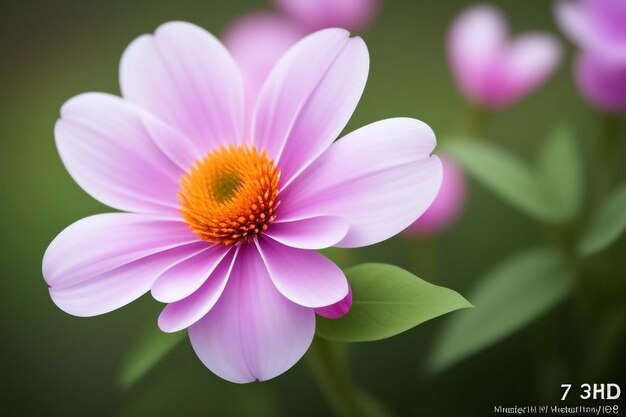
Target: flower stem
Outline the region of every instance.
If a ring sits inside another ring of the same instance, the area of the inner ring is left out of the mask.
[[[342,350],[343,346],[317,337],[315,337],[307,355],[308,362],[312,371],[320,387],[329,401],[332,408],[336,415],[343,417],[363,417],[367,415],[367,410],[363,403],[359,390],[355,387],[351,377],[349,376],[344,353]]]
[[[595,143],[596,152],[594,164],[596,179],[595,178],[594,197],[597,202],[606,196],[613,184],[616,172],[618,151],[620,143],[619,138],[619,121],[617,117],[613,115],[601,114],[599,122],[599,133]]]

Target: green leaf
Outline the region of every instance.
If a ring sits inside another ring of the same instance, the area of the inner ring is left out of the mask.
[[[467,173],[477,181],[513,206],[535,219],[549,223],[561,223],[571,220],[578,212],[581,206],[583,182],[581,157],[570,129],[563,127],[556,130],[546,143],[539,156],[537,166],[530,166],[503,149],[487,143],[459,139],[450,141],[444,145],[443,150],[461,164]]]
[[[464,141],[454,141],[446,144],[444,151],[449,154],[459,162],[466,171],[470,175],[477,181],[512,205],[534,218],[551,223],[558,221],[558,216],[546,201],[543,193],[537,185],[536,179],[529,167],[525,163],[509,153],[490,144]]]
[[[187,333],[184,331],[173,333],[165,333],[159,330],[157,326],[151,325],[139,336],[131,347],[122,366],[119,381],[120,386],[125,389],[130,388],[146,374],[166,356],[177,345],[186,337]]]
[[[430,365],[432,370],[439,371],[499,341],[520,329],[530,322],[543,314],[562,300],[571,292],[573,280],[573,270],[559,253],[550,248],[539,248],[523,252],[508,259],[494,269],[478,282],[469,298],[476,307],[470,311],[455,316],[446,324],[431,356]]]
[[[588,256],[597,253],[606,248],[618,239],[626,227],[626,184],[621,184],[607,199],[601,206],[592,218],[582,237],[579,247],[580,252],[584,255]]]
[[[549,137],[539,155],[537,170],[537,183],[546,199],[546,201],[553,205],[553,210],[561,221],[570,221],[579,213],[581,206],[584,186],[583,163],[578,145],[573,132],[567,125],[561,125]]]
[[[316,334],[321,337],[336,341],[350,342],[378,340],[394,336],[428,320],[458,309],[471,307],[470,303],[454,291],[428,283],[400,268],[384,264],[366,263],[349,268],[345,272],[353,291],[353,306],[346,316],[335,320],[318,317]]]

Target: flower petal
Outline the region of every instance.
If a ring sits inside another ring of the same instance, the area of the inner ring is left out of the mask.
[[[76,316],[85,317],[103,314],[121,307],[140,297],[148,291],[158,276],[169,267],[195,254],[204,249],[204,242],[197,242],[164,250],[125,264],[97,275],[90,276],[84,275],[83,280],[75,282],[70,285],[53,285],[50,289],[50,295],[55,304],[63,311]]]
[[[49,291],[52,299],[59,308],[68,313],[76,316],[85,317],[103,314],[121,307],[133,301],[148,292],[155,279],[167,268],[185,258],[191,256],[202,249],[201,244],[195,243],[163,251],[124,265],[120,267],[71,286],[51,287]]]
[[[182,300],[168,304],[162,312],[159,318],[158,323],[161,330],[165,332],[175,332],[186,328],[192,325],[206,315],[217,302],[225,289],[235,261],[237,257],[231,250],[229,255],[224,258],[210,275],[197,291]]]
[[[587,53],[581,53],[577,58],[575,64],[575,76],[578,88],[586,99],[593,105],[604,111],[618,114],[622,113],[626,113],[626,62],[621,64],[611,61],[607,61],[602,57]]]
[[[490,83],[485,77],[493,63],[505,45],[508,34],[508,28],[505,18],[499,10],[491,6],[485,5],[477,5],[468,8],[461,12],[452,24],[447,43],[448,57],[455,77],[459,86],[466,96],[474,100],[481,101],[484,95],[483,88]]]
[[[352,292],[350,287],[349,292],[343,299],[336,303],[329,306],[318,308],[315,309],[315,313],[323,317],[330,319],[335,319],[340,318],[347,314],[351,308],[352,302]]]
[[[101,93],[86,93],[75,97],[66,102],[61,110],[61,117],[55,127],[56,144],[62,159],[69,172],[78,184],[96,199],[114,208],[134,212],[164,214],[178,214],[177,192],[179,187],[178,180],[183,171],[162,152],[153,139],[145,124],[146,116],[138,109],[118,97]]]
[[[156,281],[151,289],[151,293],[154,298],[160,302],[169,303],[181,300],[189,296],[199,289],[208,278],[213,274],[215,270],[232,248],[221,245],[215,245],[209,247],[204,251],[190,258],[183,261],[164,272]]]
[[[369,26],[379,9],[380,4],[380,0],[274,0],[277,5],[291,15],[302,24],[313,30],[321,29],[331,27],[339,27],[351,30],[361,30]]]
[[[305,34],[293,21],[277,13],[265,12],[253,12],[234,21],[225,31],[223,36],[224,44],[233,56],[239,67],[244,81],[246,97],[246,115],[250,120],[259,93],[271,70],[282,55]]]
[[[440,187],[442,176],[441,164],[437,156],[430,156],[436,144],[435,135],[427,125],[415,119],[395,118],[371,124],[351,133],[337,142],[290,186],[283,192],[281,211],[286,218],[310,217],[324,215],[344,217],[350,224],[348,234],[336,247],[356,247],[370,245],[386,239],[400,232],[416,220],[432,203]]]
[[[266,238],[257,241],[257,246],[273,282],[277,289],[288,299],[300,305],[313,308],[329,306],[343,299],[349,291],[348,283],[343,271],[328,259],[314,251],[292,248]]]
[[[289,369],[301,358],[308,348],[313,338],[315,329],[315,316],[312,309],[305,308],[291,302],[282,296],[275,288],[256,249],[251,245],[243,245],[240,250],[227,287],[217,303],[206,316],[189,328],[189,335],[193,348],[200,359],[212,372],[229,381],[239,383],[245,383],[257,380],[267,380],[277,376]]]
[[[348,231],[349,225],[347,221],[340,217],[324,216],[301,219],[283,219],[279,218],[263,233],[274,240],[288,246],[303,249],[323,249],[334,245],[343,239]]]
[[[507,53],[502,57],[503,63],[503,71],[506,76],[506,83],[500,87],[500,101],[511,102],[516,101],[531,92],[547,79],[558,67],[561,60],[562,52],[561,45],[554,36],[541,33],[527,33],[516,38],[507,49]]]
[[[199,241],[186,224],[181,221],[144,215],[121,213],[98,214],[79,220],[65,229],[51,242],[44,255],[42,268],[44,277],[49,286],[54,287],[70,286],[83,282],[124,265],[159,252]],[[206,243],[202,242],[202,247],[206,247]]]
[[[363,92],[369,69],[369,57],[364,41],[359,38],[349,38],[349,33],[341,29],[328,29],[310,35],[291,48],[275,66],[261,92],[255,113],[253,139],[256,146],[267,151],[280,167],[282,180],[286,183],[330,146],[347,124]]]
[[[159,27],[153,35],[143,35],[132,42],[124,53],[120,66],[120,84],[125,98],[149,111],[193,141],[200,157],[210,150],[225,144],[241,141],[243,133],[244,99],[243,83],[237,66],[229,53],[217,39],[201,28],[185,22],[170,22]]]
[[[582,6],[579,2],[568,0],[562,1],[555,3],[555,15],[561,29],[571,40],[579,45],[586,45],[589,40],[597,37],[597,32],[593,26],[591,19],[587,18]],[[595,44],[597,41],[595,38]]]
[[[461,213],[465,202],[467,191],[467,184],[462,170],[451,158],[447,157],[441,156],[442,168],[442,183],[439,191],[435,199],[423,215],[415,222],[404,231],[408,235],[415,234],[421,236],[428,236],[439,232],[451,226]]]
[[[619,0],[595,1],[568,1],[558,1],[555,7],[556,19],[562,31],[587,54],[591,53],[606,62],[626,64],[626,31],[624,23],[626,16],[626,2]]]

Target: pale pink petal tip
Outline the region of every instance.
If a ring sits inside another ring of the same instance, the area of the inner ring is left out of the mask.
[[[158,27],[154,33],[138,37],[126,49],[122,56],[120,64],[120,85],[124,99],[146,110],[177,131],[186,139],[187,145],[194,148],[199,156],[204,156],[208,151],[242,137],[244,126],[244,88],[241,75],[237,65],[227,49],[211,34],[198,26],[184,22],[168,22]]]
[[[331,27],[340,27],[355,31],[364,29],[371,25],[378,14],[380,9],[380,0],[275,0],[276,5],[292,16],[303,26],[310,30],[316,30]]]
[[[156,145],[153,133],[147,127],[149,122],[152,128],[162,127],[157,120],[149,117],[141,110],[121,98],[109,94],[99,93],[83,93],[68,100],[61,109],[61,117],[55,125],[55,138],[59,153],[68,172],[81,187],[95,198],[107,205],[125,211],[144,213],[174,215],[178,214],[177,191],[179,187],[178,179],[183,171]]]
[[[460,167],[452,160],[449,157],[441,156],[443,171],[443,177],[441,187],[437,196],[431,205],[421,217],[404,231],[406,235],[429,236],[442,232],[451,226],[457,219],[461,213],[466,199],[467,186],[465,177]]]
[[[293,302],[302,306],[312,308],[323,307],[338,302],[346,296],[349,290],[348,282],[342,270],[331,261],[322,255],[314,251],[291,248],[267,238],[257,241],[258,249],[273,283],[281,294]]]
[[[336,303],[328,306],[315,309],[315,313],[323,317],[330,319],[334,319],[341,318],[349,312],[352,305],[352,291],[349,287],[349,292],[343,299]]]
[[[459,87],[468,100],[484,107],[497,109],[509,106],[520,100],[538,88],[556,70],[561,59],[561,47],[556,38],[546,33],[533,32],[511,38],[505,16],[496,8],[484,5],[479,5],[465,9],[453,22],[448,35],[448,54],[451,67]]]
[[[622,64],[618,64],[606,61],[602,58],[589,54],[582,53],[577,59],[575,66],[575,76],[578,87],[582,94],[590,103],[598,108],[611,113],[626,113],[626,63]]]
[[[112,213],[87,217],[69,226],[55,238],[46,251],[43,261],[43,275],[50,288],[51,297],[57,306],[67,313],[77,316],[92,316],[109,312],[125,305],[147,292],[160,275],[174,265],[206,249],[206,242],[199,242],[184,222],[163,219],[158,217],[124,213]]]

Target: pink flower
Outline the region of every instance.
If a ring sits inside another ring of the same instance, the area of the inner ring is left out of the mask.
[[[578,87],[584,97],[594,106],[607,112],[620,113],[626,112],[626,63],[622,64],[609,61],[600,56],[589,53],[581,53],[577,58],[575,65],[575,76]]]
[[[444,230],[451,226],[461,213],[466,197],[466,190],[467,186],[465,178],[461,169],[453,160],[448,157],[441,156],[440,158],[442,163],[443,173],[442,183],[436,198],[423,215],[407,229],[403,232],[408,235],[413,235],[427,236],[435,234]]]
[[[605,63],[612,62],[626,64],[626,0],[588,0],[572,1],[568,0],[559,2],[556,9],[557,19],[562,29],[570,38],[574,42],[585,51],[590,52],[603,59]]]
[[[275,3],[284,11],[292,16],[305,27],[310,31],[331,27],[341,27],[350,30],[361,30],[370,25],[379,10],[380,4],[380,0],[275,0]]]
[[[71,176],[94,198],[125,213],[101,214],[82,219],[61,232],[49,246],[43,260],[43,273],[54,302],[63,310],[76,316],[92,316],[118,309],[149,291],[156,300],[167,303],[157,322],[163,331],[173,332],[188,328],[191,342],[202,363],[222,378],[238,383],[270,379],[289,369],[306,352],[315,332],[315,310],[326,316],[340,316],[350,302],[349,287],[342,270],[314,250],[331,246],[348,248],[370,245],[393,236],[415,221],[434,199],[441,181],[441,162],[431,154],[436,143],[432,129],[418,120],[403,118],[385,120],[364,127],[333,143],[349,120],[363,92],[369,68],[368,51],[363,41],[338,28],[321,31],[302,39],[279,60],[261,90],[250,125],[246,126],[244,86],[237,65],[223,45],[203,29],[187,23],[175,22],[160,26],[153,35],[142,35],[129,46],[122,58],[120,69],[122,98],[102,93],[88,93],[72,98],[63,106],[55,130],[58,151]]]
[[[561,1],[556,7],[556,16],[562,30],[582,49],[575,63],[575,80],[582,95],[593,105],[605,111],[618,113],[626,111],[626,1],[620,0],[582,0],[580,1]]]
[[[509,106],[526,96],[541,85],[556,69],[561,59],[561,47],[555,38],[547,33],[532,32],[510,39],[506,20],[499,10],[487,5],[478,5],[466,9],[454,20],[449,33],[447,46],[449,59],[453,73],[462,92],[472,102],[488,108],[500,108]]]

